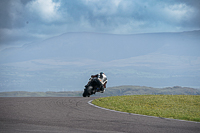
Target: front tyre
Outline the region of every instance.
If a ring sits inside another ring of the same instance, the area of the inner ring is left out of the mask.
[[[92,86],[88,86],[88,87],[84,89],[83,96],[84,97],[91,97],[89,96],[93,93],[92,92],[93,87]]]
[[[87,95],[85,88],[84,91],[82,95],[84,96],[82,97],[86,97]]]

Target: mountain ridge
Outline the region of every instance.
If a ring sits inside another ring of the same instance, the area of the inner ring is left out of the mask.
[[[0,52],[0,83],[1,91],[27,90],[26,89],[37,91],[56,91],[65,89],[66,90],[82,90],[83,86],[88,82],[90,75],[104,71],[109,78],[108,86],[114,86],[130,84],[134,84],[157,87],[158,86],[200,86],[200,54],[199,52],[200,48],[199,44],[200,40],[200,31],[193,31],[195,32],[163,33],[121,35],[97,33],[67,33],[38,42],[29,44],[18,48],[10,48]]]
[[[118,59],[121,58],[121,59],[145,54],[155,52],[155,49],[160,48],[167,44],[168,44],[168,47],[163,49],[166,50],[166,48],[171,49],[171,47],[175,47],[173,45],[169,47],[170,39],[173,39],[173,35],[186,34],[190,34],[194,32],[167,33],[153,33],[139,34],[123,35],[109,34],[84,32],[80,33],[65,33],[61,35],[50,38],[37,43],[33,43],[24,45],[22,47],[14,48],[7,49],[6,51],[13,50],[10,52],[11,56],[19,55],[19,58],[23,58],[22,53],[30,56],[28,59],[30,60],[33,56],[35,60],[42,57],[45,58],[51,58],[56,57],[61,58],[61,56],[71,56],[79,57],[72,53],[79,53],[84,56],[84,52],[87,56],[84,58],[91,58],[89,55],[93,55],[95,59],[102,61],[99,57],[94,55],[102,52],[103,51],[107,57],[113,57],[108,60]],[[106,54],[113,50],[116,54],[114,56]],[[157,39],[157,34],[159,37],[164,35],[161,39]],[[165,35],[169,34],[170,38],[166,38]],[[179,37],[178,42],[183,42]],[[176,54],[176,49],[175,51],[171,51]],[[110,44],[116,43],[114,46]],[[5,54],[5,50],[1,51]],[[73,52],[69,51],[69,49],[74,51]],[[147,41],[143,40],[144,37]],[[200,31],[198,31],[198,35],[199,33]],[[95,46],[95,48],[91,48]],[[137,46],[140,45],[140,47]],[[69,52],[69,54],[66,53]],[[188,45],[187,48],[188,50]]]

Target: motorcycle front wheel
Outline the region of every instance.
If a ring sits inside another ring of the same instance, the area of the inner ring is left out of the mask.
[[[93,93],[92,92],[93,87],[92,86],[88,86],[88,87],[84,89],[83,96],[84,97],[91,97],[89,96]]]

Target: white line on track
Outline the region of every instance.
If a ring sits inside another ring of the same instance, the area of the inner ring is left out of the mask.
[[[175,119],[165,118],[152,116],[137,114],[124,112],[113,110],[105,108],[92,104],[92,101],[94,100],[90,100],[89,102],[88,100],[88,104],[89,104],[97,108],[109,111],[120,113],[132,115],[142,116],[154,118],[157,118],[169,120],[173,120],[185,122],[199,123],[200,123],[200,122],[190,121]]]

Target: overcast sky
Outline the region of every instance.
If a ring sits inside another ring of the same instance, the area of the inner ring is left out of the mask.
[[[200,0],[129,0],[0,0],[0,49],[4,48],[7,46],[18,46],[35,41],[41,40],[68,32],[96,32],[101,33],[124,34],[146,33],[163,32],[173,32],[197,30],[200,30]]]

